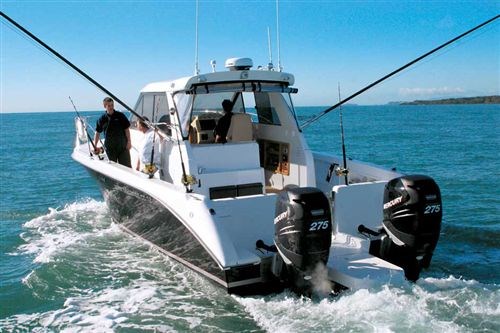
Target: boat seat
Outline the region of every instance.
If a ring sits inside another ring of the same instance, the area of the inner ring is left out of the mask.
[[[265,193],[278,193],[282,191],[282,189],[278,189],[271,186],[265,186]]]
[[[243,113],[236,113],[231,116],[231,121],[226,138],[228,142],[249,141],[253,141],[253,131],[251,117],[250,115]]]

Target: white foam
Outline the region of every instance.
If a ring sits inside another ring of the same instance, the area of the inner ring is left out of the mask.
[[[26,243],[18,247],[18,251],[10,254],[13,255],[30,254],[35,255],[34,262],[39,263],[49,263],[57,253],[69,246],[80,242],[90,235],[111,225],[111,220],[107,216],[107,209],[104,203],[89,199],[82,202],[78,202],[67,205],[61,209],[55,208],[49,208],[49,212],[45,215],[33,219],[27,222],[22,226],[27,230],[21,234],[21,237]]]
[[[0,320],[0,324],[9,326],[16,322],[15,326],[22,323],[28,326],[38,325],[51,330],[55,329],[62,332],[114,332],[118,327],[146,331],[171,332],[176,330],[164,322],[178,323],[175,325],[195,330],[203,325],[204,318],[210,317],[214,318],[218,316],[208,308],[192,303],[193,294],[181,292],[186,286],[175,286],[174,281],[170,281],[173,286],[166,286],[159,281],[136,280],[130,285],[116,288],[111,287],[85,295],[68,298],[60,309],[52,311],[25,316],[14,316],[5,320]],[[138,317],[143,320],[133,320]]]
[[[367,332],[430,331],[449,332],[470,331],[470,327],[463,324],[467,322],[467,317],[476,320],[477,314],[483,316],[492,316],[490,320],[494,322],[499,310],[500,292],[497,287],[494,292],[489,291],[484,294],[480,289],[470,288],[471,282],[447,278],[445,279],[426,279],[425,284],[431,284],[430,291],[425,289],[420,285],[413,285],[404,289],[385,286],[378,290],[361,289],[355,292],[345,292],[339,296],[314,301],[288,292],[268,297],[234,297],[249,313],[261,327],[270,332],[301,332],[318,331],[333,332],[354,331]],[[460,289],[449,287],[461,285]]]
[[[340,332],[345,331],[376,332],[423,331],[456,332],[469,331],[476,327],[463,324],[476,321],[480,331],[481,322],[497,323],[500,312],[500,288],[496,285],[485,285],[473,280],[465,280],[451,276],[444,278],[426,278],[399,288],[386,286],[371,290],[348,291],[335,298],[311,299],[298,297],[290,292],[264,297],[230,297],[198,275],[166,258],[156,250],[122,232],[110,219],[104,203],[91,200],[68,205],[61,209],[50,209],[47,214],[26,222],[23,237],[27,243],[18,248],[19,254],[34,254],[36,262],[49,262],[77,248],[81,263],[74,275],[89,273],[96,284],[92,288],[75,286],[74,290],[67,290],[66,300],[59,309],[27,315],[16,315],[0,320],[0,327],[8,330],[78,332],[111,332],[123,329],[166,332],[191,330],[196,331],[218,331],[215,322],[227,321],[233,323],[250,318],[263,329],[272,332]],[[34,270],[22,280],[25,285],[34,290],[43,290],[48,282]],[[236,304],[228,314],[228,303],[236,299]],[[88,272],[91,265],[99,274]],[[58,280],[52,280],[53,287],[57,288]],[[65,265],[64,259],[57,264]]]
[[[37,268],[24,279],[25,286],[44,295],[47,284],[51,284],[50,289],[59,289],[58,284],[67,282],[52,279],[59,269],[67,270],[69,266],[76,284],[80,276],[94,280],[92,289],[76,285],[70,290],[64,290],[68,295],[63,305],[58,309],[24,317],[14,316],[0,320],[0,327],[25,327],[27,331],[33,331],[34,326],[42,331],[81,332],[112,332],[119,328],[139,331],[146,330],[164,332],[207,329],[206,319],[228,316],[225,306],[214,310],[205,305],[212,304],[204,298],[214,296],[214,289],[216,298],[223,294],[221,290],[214,287],[205,279],[168,258],[139,240],[130,236],[112,223],[92,236],[85,237],[87,225],[94,223],[91,218],[79,221],[84,227],[66,222],[57,223],[63,210],[57,210],[49,213],[50,218],[30,222],[27,238],[31,241],[40,241],[39,246],[51,239],[40,227],[46,228],[45,224],[56,226],[53,231],[66,238],[75,230],[84,236],[81,243],[72,245],[71,251],[61,243],[56,252],[50,252],[51,257],[58,260],[56,265],[51,266],[54,272],[48,276]],[[72,265],[73,258],[78,258],[78,265]],[[60,225],[70,224],[72,229]],[[196,299],[203,299],[198,305]],[[81,215],[77,209],[77,216]]]
[[[31,315],[18,315],[0,320],[0,327],[13,328],[25,327],[28,332],[34,327],[43,328],[39,331],[83,332],[112,332],[121,329],[167,332],[192,330],[197,331],[217,331],[217,327],[209,321],[225,316],[232,325],[240,320],[246,320],[245,312],[263,329],[270,332],[399,332],[403,331],[440,332],[458,332],[481,331],[481,324],[498,322],[500,294],[499,287],[449,277],[441,279],[428,278],[419,283],[403,288],[384,286],[375,290],[362,289],[355,292],[345,292],[337,297],[312,300],[308,298],[299,297],[289,291],[265,297],[232,297],[244,312],[240,314],[238,308],[228,307],[231,300],[223,292],[185,268],[166,259],[152,251],[145,250],[144,254],[150,257],[146,262],[140,252],[137,261],[130,259],[131,271],[135,272],[138,263],[143,263],[143,270],[148,274],[149,280],[141,277],[125,283],[119,281],[129,273],[117,268],[114,274],[115,281],[101,289],[87,290],[66,299],[60,309]]]

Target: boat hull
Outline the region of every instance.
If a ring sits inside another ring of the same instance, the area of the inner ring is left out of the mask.
[[[250,294],[265,294],[282,290],[284,286],[269,274],[271,262],[271,258],[261,260],[258,264],[243,265],[226,268],[221,268],[200,242],[190,231],[178,216],[166,206],[153,197],[125,183],[86,167],[90,175],[96,179],[110,212],[113,221],[129,233],[146,241],[163,253],[199,273],[220,285],[230,293],[245,295]]]

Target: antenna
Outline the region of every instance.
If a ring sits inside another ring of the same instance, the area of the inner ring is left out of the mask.
[[[278,60],[278,71],[281,72],[283,68],[282,68],[281,64],[280,55],[280,42],[279,23],[279,0],[276,0],[276,16],[277,34],[277,42]]]
[[[199,72],[198,61],[198,30],[199,10],[199,2],[200,1],[196,0],[196,7],[195,30],[195,75],[198,75],[200,71]]]
[[[272,70],[273,69],[272,52],[271,44],[270,29],[268,25],[267,29],[268,37],[268,42],[269,58],[269,62],[267,68],[268,70]]]

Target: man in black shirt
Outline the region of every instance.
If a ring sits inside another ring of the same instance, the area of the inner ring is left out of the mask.
[[[97,121],[96,126],[96,130],[94,138],[94,145],[96,148],[100,138],[100,133],[104,131],[105,135],[105,140],[104,144],[107,155],[110,161],[117,162],[125,166],[131,167],[131,162],[129,150],[131,149],[130,130],[129,131],[130,123],[124,114],[118,111],[114,110],[114,100],[107,96],[103,101],[103,104],[106,111]]]
[[[231,121],[233,104],[230,100],[225,99],[222,103],[222,106],[225,113],[218,121],[214,131],[215,138],[215,142],[220,143],[226,143],[228,138],[226,138],[230,125]]]

